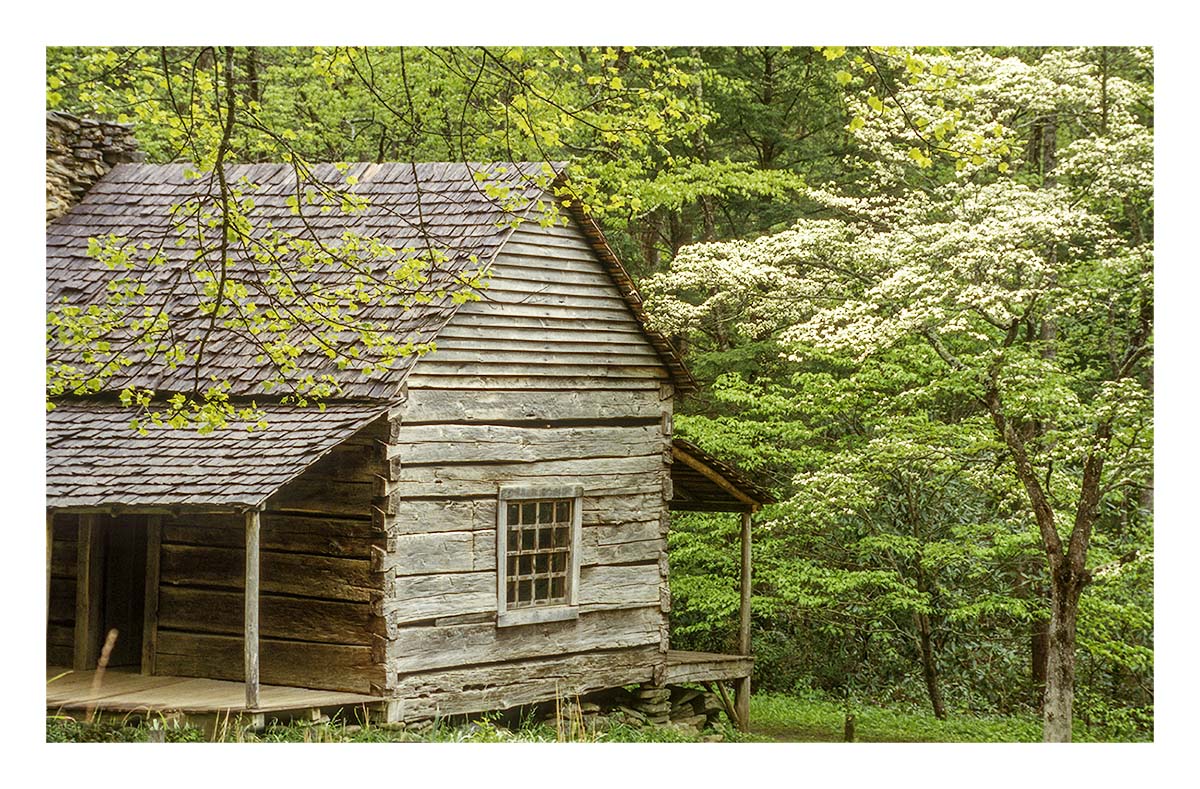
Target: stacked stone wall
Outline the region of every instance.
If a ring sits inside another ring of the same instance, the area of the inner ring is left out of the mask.
[[[47,222],[65,213],[78,202],[93,184],[119,163],[143,161],[144,155],[139,151],[131,125],[81,118],[58,112],[48,112],[47,116],[46,179],[47,198],[46,209]]]

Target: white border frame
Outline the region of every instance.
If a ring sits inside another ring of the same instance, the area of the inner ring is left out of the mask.
[[[513,486],[499,487],[496,539],[497,571],[497,626],[501,627],[577,619],[582,545],[582,529],[583,485]],[[567,579],[567,603],[507,611],[506,581],[507,577],[507,502],[511,500],[560,499],[573,498],[570,556],[571,564]]]

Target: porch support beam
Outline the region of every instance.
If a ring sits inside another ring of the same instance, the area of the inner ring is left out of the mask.
[[[159,594],[160,577],[162,518],[158,515],[148,515],[147,520],[146,560],[141,674],[154,675],[157,651]]]
[[[49,626],[49,612],[51,589],[53,546],[54,528],[53,530],[54,518],[54,514],[52,510],[47,509],[46,514],[46,579],[46,625]]]
[[[99,658],[100,646],[102,595],[103,544],[98,515],[80,515],[77,545],[77,569],[73,668],[78,671],[94,669]]]
[[[245,513],[245,534],[244,657],[245,695],[246,705],[249,710],[257,710],[260,705],[259,638],[260,549],[260,511],[251,509]]]
[[[750,656],[751,592],[751,524],[752,512],[747,510],[742,513],[741,534],[741,565],[740,582],[741,590],[739,632],[739,643],[740,655]],[[735,687],[735,707],[738,727],[743,731],[747,730],[749,722],[750,675],[737,679]]]

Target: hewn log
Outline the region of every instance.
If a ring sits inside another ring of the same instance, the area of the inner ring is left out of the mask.
[[[659,586],[661,579],[658,563],[628,566],[610,566],[600,565],[581,568],[579,603],[583,611],[636,607],[660,602]]]
[[[370,603],[323,600],[264,594],[260,598],[259,629],[261,637],[306,641],[363,645],[371,644],[372,617]],[[159,621],[161,628],[197,633],[240,635],[244,629],[243,595],[238,591],[162,586]]]
[[[495,612],[497,607],[497,587],[495,568],[487,571],[419,576],[397,577],[392,584],[392,593],[383,603],[384,613],[390,628],[403,624],[446,616],[485,612]]]
[[[324,477],[316,477],[305,474],[285,486],[268,500],[267,509],[277,511],[296,513],[311,513],[316,515],[369,517],[371,504],[376,496],[374,480],[355,482],[340,481]]]
[[[260,641],[261,683],[368,693],[383,680],[382,666],[374,658],[372,648],[364,646],[334,645],[279,640],[264,638]],[[159,674],[241,681],[244,677],[243,639],[237,636],[185,633],[163,629],[160,634],[158,649],[157,668]]]
[[[663,410],[656,393],[636,391],[631,392],[574,390],[548,392],[528,391],[481,391],[465,397],[461,391],[429,389],[410,389],[408,398],[397,415],[406,423],[511,421],[518,420],[569,420],[658,417]]]
[[[262,592],[288,594],[333,600],[369,601],[376,586],[371,576],[369,559],[348,559],[302,554],[263,552],[261,558]],[[208,586],[241,590],[244,582],[244,550],[163,544],[161,571],[163,584]]]
[[[659,385],[658,378],[646,378],[598,377],[565,373],[541,376],[501,374],[497,372],[481,373],[460,373],[417,366],[407,380],[410,390],[421,388],[467,391],[473,393],[489,388],[504,389],[525,389],[535,391],[557,392],[577,390],[657,390]]]
[[[589,458],[646,456],[660,450],[661,437],[657,426],[532,428],[486,425],[429,425],[400,428],[398,442],[389,452],[389,456],[399,458],[404,464],[464,461],[509,462],[562,461]]]
[[[449,626],[423,626],[398,628],[390,638],[388,672],[404,673],[459,666],[474,665],[545,656],[585,652],[597,649],[621,648],[657,644],[662,615],[657,606],[632,609],[585,613],[575,620],[552,622],[498,629],[493,621]]]
[[[475,533],[471,531],[424,533],[399,535],[389,540],[389,563],[396,575],[424,575],[436,573],[468,572],[489,567],[493,563],[480,563],[476,555],[480,551],[476,544]],[[494,535],[484,535],[483,543],[492,543],[491,555],[494,559],[494,546],[495,540]]]
[[[280,514],[267,511],[262,514],[260,538],[262,551],[305,553],[335,557],[367,559],[370,555],[371,544],[382,543],[382,535],[370,520]],[[244,538],[239,519],[221,519],[216,516],[183,516],[164,522],[163,541],[172,544],[185,544],[212,547],[242,547]]]
[[[662,660],[657,647],[642,647],[476,667],[420,673],[399,677],[393,690],[402,720],[475,713],[510,708],[531,703],[575,696],[599,689],[652,681],[655,666]]]

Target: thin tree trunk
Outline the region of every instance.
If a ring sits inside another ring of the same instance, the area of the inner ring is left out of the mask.
[[[923,674],[932,707],[936,718],[944,720],[948,717],[941,694],[938,682],[938,676],[932,643],[932,630],[928,615],[918,613],[915,617],[918,630],[922,658]]]

